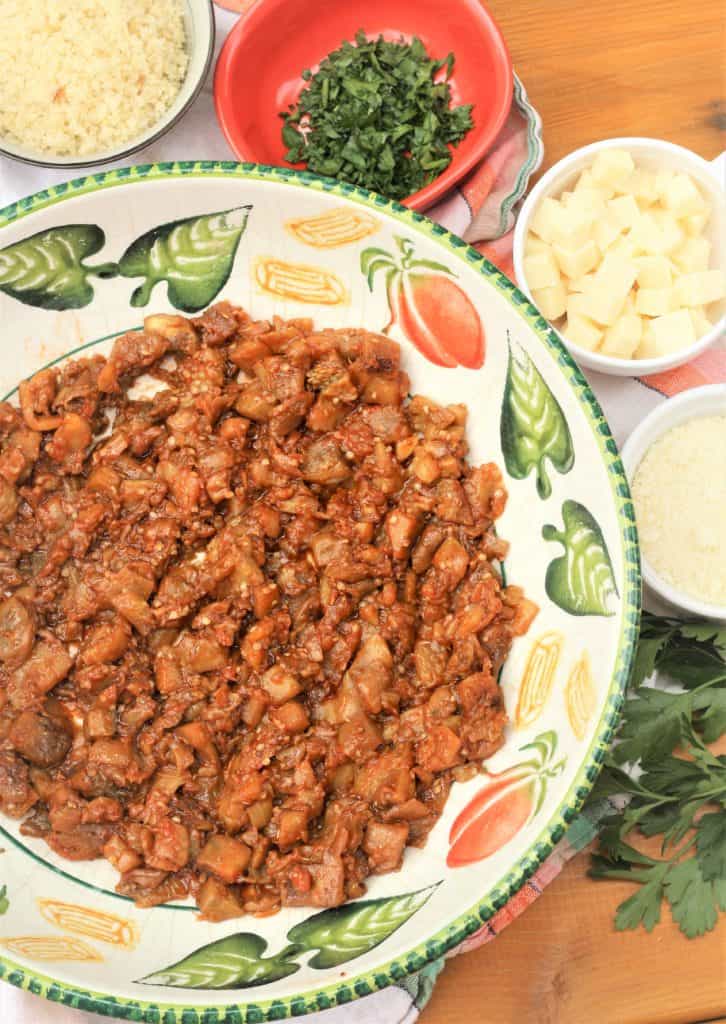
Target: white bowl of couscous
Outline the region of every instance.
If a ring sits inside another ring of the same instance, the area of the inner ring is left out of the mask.
[[[580,148],[554,165],[540,180],[523,204],[515,229],[513,259],[518,284],[560,334],[565,345],[582,366],[612,375],[639,376],[660,372],[688,362],[718,339],[726,329],[726,197],[723,183],[707,161],[687,149],[662,140],[636,137],[608,139]]]
[[[88,0],[83,4],[49,4],[44,0],[27,0],[4,13],[0,49],[0,152],[17,160],[43,166],[82,167],[124,158],[159,138],[181,118],[200,92],[214,53],[214,18],[211,0]]]

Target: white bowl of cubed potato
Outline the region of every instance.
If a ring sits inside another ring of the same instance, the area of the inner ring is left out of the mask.
[[[555,328],[577,361],[592,370],[624,376],[638,376],[660,372],[688,362],[724,334],[726,326],[726,196],[723,183],[708,162],[687,149],[664,141],[645,138],[614,138],[582,147],[554,165],[540,180],[523,204],[514,234],[514,268],[519,285]]]

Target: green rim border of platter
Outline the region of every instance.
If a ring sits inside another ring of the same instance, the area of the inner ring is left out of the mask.
[[[75,988],[49,976],[29,970],[0,955],[0,978],[16,986],[69,1007],[148,1024],[259,1024],[342,1005],[386,987],[419,970],[460,943],[500,910],[548,857],[582,807],[598,775],[617,722],[633,659],[639,626],[641,586],[639,548],[632,501],[619,453],[602,411],[585,378],[553,330],[512,281],[463,240],[419,213],[367,190],[300,171],[232,161],[175,161],[127,167],[98,173],[48,188],[0,209],[0,229],[25,216],[73,197],[125,184],[184,177],[233,177],[304,186],[372,207],[443,244],[451,253],[489,279],[554,355],[559,368],[583,404],[607,468],[618,515],[624,567],[622,626],[616,663],[598,730],[569,790],[530,849],[490,891],[464,914],[399,959],[393,959],[374,971],[297,996],[256,1002],[197,1006],[136,1000]]]

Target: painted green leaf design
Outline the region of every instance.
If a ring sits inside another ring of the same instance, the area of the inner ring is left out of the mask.
[[[174,307],[188,313],[197,312],[211,302],[229,278],[241,236],[245,229],[251,206],[243,206],[228,210],[184,219],[161,225],[139,237],[126,250],[119,263],[120,274],[127,277],[145,277],[144,281],[132,294],[131,305],[136,307],[147,306],[154,288],[160,281],[167,281],[169,301]]]
[[[0,290],[25,304],[48,310],[64,310],[84,307],[92,301],[95,292],[87,279],[91,275],[106,278],[116,276],[118,269],[114,262],[87,267],[84,260],[102,249],[105,243],[105,234],[99,226],[94,224],[74,224],[44,230],[0,250]]]
[[[428,901],[437,886],[431,887],[399,896],[355,902],[322,912],[293,927],[288,933],[288,939],[293,943],[308,950],[317,949],[316,955],[310,959],[309,966],[319,969],[334,967],[363,954],[376,947],[400,927],[419,909]]]
[[[549,497],[552,490],[546,464],[546,458],[563,474],[569,472],[574,463],[574,452],[571,434],[561,407],[527,353],[519,346],[516,350],[509,339],[509,351],[507,376],[501,411],[500,434],[506,468],[514,479],[524,479],[535,467],[537,492],[542,499]]]
[[[369,290],[373,291],[374,280],[378,270],[384,268],[388,270],[396,270],[396,263],[390,252],[379,247],[368,247],[360,254],[360,267],[361,271],[367,280]]]
[[[9,908],[9,900],[7,896],[7,886],[3,885],[0,889],[0,915],[5,914]]]
[[[615,613],[607,607],[610,597],[618,594],[611,561],[604,537],[597,522],[585,506],[573,500],[563,502],[562,511],[564,528],[561,532],[554,525],[546,524],[542,530],[542,536],[549,541],[559,541],[564,547],[565,553],[551,562],[546,572],[545,589],[550,598],[566,612],[576,615],[586,615],[590,614],[608,616]]]
[[[318,970],[336,966],[365,953],[381,943],[400,927],[427,902],[437,885],[419,891],[394,897],[356,902],[316,914],[292,928],[287,935],[290,944],[274,956],[264,957],[267,941],[253,933],[239,933],[207,944],[173,965],[140,979],[138,983],[143,984],[198,989],[235,989],[263,985],[279,980],[299,970],[300,964],[296,962],[305,953],[318,950],[307,965]]]
[[[299,970],[300,965],[289,959],[300,952],[299,947],[287,947],[275,956],[262,957],[268,945],[264,939],[254,933],[238,933],[203,946],[185,958],[165,969],[140,979],[138,983],[197,989],[234,989],[266,984],[279,980]]]

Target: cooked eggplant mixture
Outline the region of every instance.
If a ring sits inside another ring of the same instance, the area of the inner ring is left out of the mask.
[[[223,302],[196,319],[157,314],[117,340],[108,359],[96,355],[42,371],[20,386],[20,407],[0,403],[0,810],[22,821],[22,833],[43,838],[56,854],[76,861],[104,857],[121,873],[117,890],[145,907],[193,896],[204,918],[214,921],[291,906],[331,907],[363,894],[368,875],[399,869],[406,845],[421,845],[441,813],[453,780],[469,778],[502,744],[506,715],[496,678],[515,636],[525,632],[537,609],[516,586],[504,586],[497,566],[508,548],[493,529],[507,495],[496,464],[468,465],[464,405],[442,407],[422,396],[410,397],[397,343],[361,329],[315,331],[311,320],[255,321],[244,311]]]

